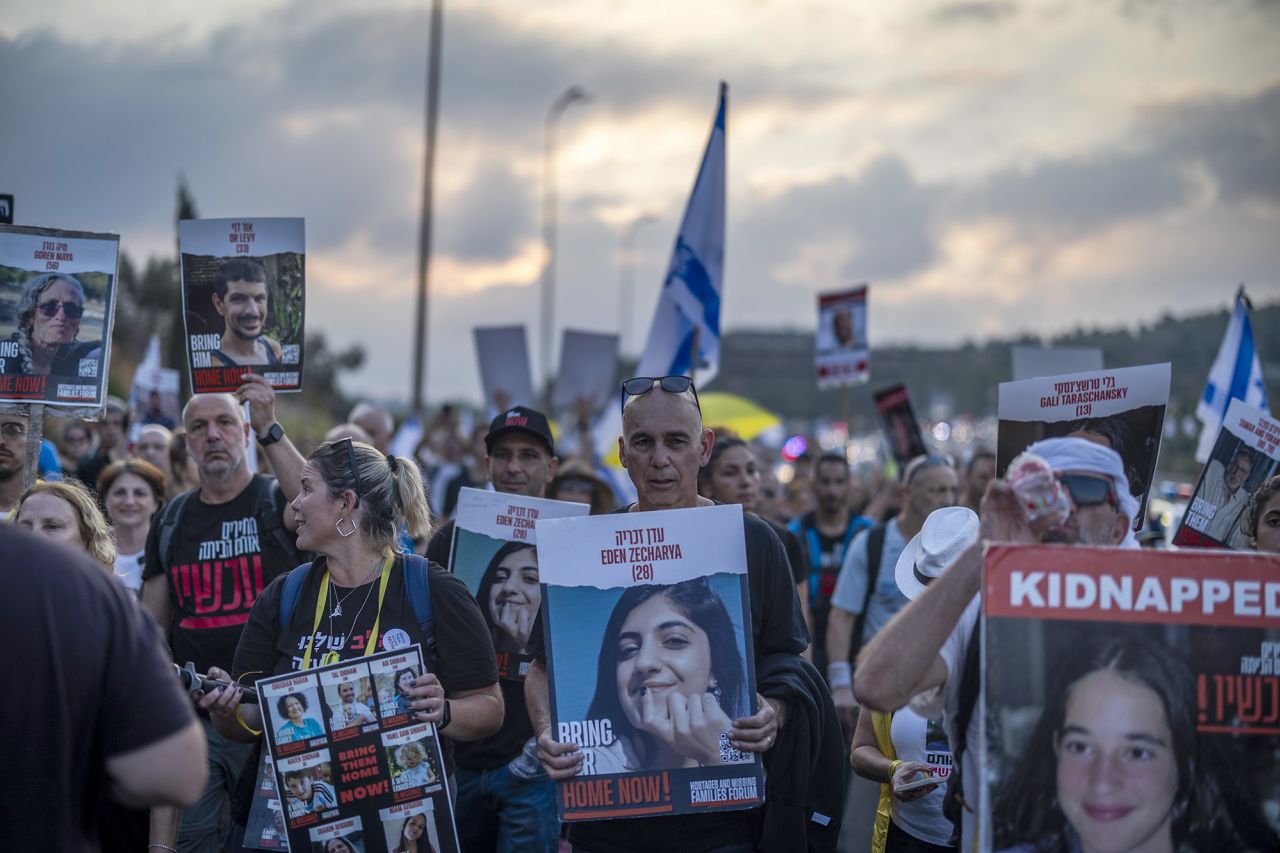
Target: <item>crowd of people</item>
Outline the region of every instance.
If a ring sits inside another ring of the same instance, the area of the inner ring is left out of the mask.
[[[402,671],[382,698],[346,685],[338,706],[313,709],[302,692],[279,698],[278,742],[313,736],[324,717],[365,718],[378,701],[438,727],[463,850],[688,850],[834,849],[843,819],[853,848],[897,851],[967,850],[995,829],[1017,851],[1275,849],[1276,830],[1194,774],[1209,761],[1185,728],[1188,670],[1145,649],[1102,645],[1059,673],[1035,736],[1056,762],[1018,768],[985,811],[976,782],[986,735],[974,677],[983,542],[1050,542],[1117,547],[1127,543],[1137,505],[1119,454],[1085,434],[1042,440],[1030,448],[1054,470],[1070,496],[1070,517],[1052,530],[1033,526],[986,448],[962,460],[923,454],[898,470],[852,465],[837,451],[798,459],[779,483],[776,452],[704,423],[693,382],[683,377],[638,378],[625,382],[620,456],[637,500],[621,505],[590,451],[560,455],[548,416],[528,406],[507,407],[466,435],[449,408],[430,423],[412,456],[390,452],[395,423],[388,410],[365,400],[320,440],[299,448],[277,419],[272,386],[250,373],[235,393],[193,396],[175,424],[110,399],[100,422],[50,422],[34,485],[25,488],[29,417],[0,410],[0,512],[5,565],[41,564],[39,595],[55,596],[78,659],[41,665],[96,674],[57,680],[100,696],[84,700],[72,725],[76,752],[55,748],[47,790],[63,784],[87,800],[51,806],[4,802],[5,820],[30,808],[9,839],[25,850],[40,814],[61,826],[57,849],[241,851],[263,752],[264,715],[243,696],[254,675],[284,673],[366,655],[393,629],[429,651],[425,675]],[[634,588],[613,610],[606,635],[634,638],[606,643],[598,684],[627,684],[652,626],[679,616],[706,636],[705,666],[681,675],[690,693],[662,710],[611,687],[596,691],[590,715],[623,721],[613,748],[563,743],[552,730],[536,551],[516,543],[495,553],[476,596],[447,569],[460,488],[584,502],[594,514],[736,504],[743,508],[755,684],[733,646],[725,607],[705,584]],[[560,824],[554,782],[578,775],[712,762],[723,730],[741,755],[762,754],[768,774],[764,809]],[[1099,810],[1090,798],[1092,755],[1135,748],[1088,715],[1107,703],[1131,709],[1143,743],[1145,782],[1112,774],[1148,798],[1124,812]],[[1240,498],[1240,548],[1280,554],[1280,476]],[[167,664],[189,662],[225,687],[183,696]],[[495,653],[524,651],[533,659],[524,679],[499,677]],[[873,792],[867,814],[846,813],[846,795],[862,778]],[[419,616],[416,588],[426,588],[435,617],[429,632]],[[14,626],[40,613],[5,593]],[[402,834],[402,849],[419,849],[422,828],[409,819]],[[333,799],[323,780],[297,778],[308,796]],[[404,747],[401,773],[435,773]],[[31,532],[82,554],[76,559],[12,530]],[[296,601],[282,601],[285,577],[300,571]],[[79,700],[51,689],[42,708]]]

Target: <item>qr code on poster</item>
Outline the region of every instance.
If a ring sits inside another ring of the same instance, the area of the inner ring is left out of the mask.
[[[79,360],[78,371],[79,377],[98,378],[98,360],[95,358],[87,358]]]
[[[295,344],[282,346],[282,354],[281,359],[283,364],[297,364],[299,360],[299,346]]]
[[[719,746],[720,762],[724,764],[741,763],[750,762],[752,759],[751,755],[737,749],[730,744],[728,733],[722,731],[719,735]]]

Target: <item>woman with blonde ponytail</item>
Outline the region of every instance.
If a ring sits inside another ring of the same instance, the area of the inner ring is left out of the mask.
[[[279,674],[417,644],[422,648],[427,672],[417,674],[405,694],[408,712],[414,720],[434,723],[444,739],[446,768],[452,773],[452,740],[472,741],[494,733],[503,722],[504,706],[497,682],[494,647],[480,609],[462,581],[435,564],[399,552],[396,546],[403,526],[415,538],[430,533],[431,517],[419,469],[410,459],[382,454],[370,445],[347,438],[323,443],[308,459],[301,475],[299,493],[290,506],[297,522],[297,548],[318,555],[304,575],[287,624],[280,624],[281,598],[287,575],[275,579],[255,602],[239,643],[231,673],[235,678],[252,673]],[[234,741],[253,742],[262,726],[258,705],[240,703],[242,690],[236,686],[203,696],[198,703],[209,711],[219,732]],[[409,571],[426,572],[434,636],[425,636],[405,580]],[[227,680],[226,674],[211,668],[211,677]],[[325,694],[325,703],[339,701]]]

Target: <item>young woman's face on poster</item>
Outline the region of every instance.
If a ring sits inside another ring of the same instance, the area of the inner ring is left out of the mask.
[[[643,707],[646,695],[661,708],[671,693],[679,693],[687,697],[696,697],[709,691],[712,683],[712,664],[710,644],[706,632],[674,606],[668,597],[658,594],[633,609],[623,622],[618,641],[617,687],[621,706],[633,726],[640,728],[643,720]]]
[[[510,554],[499,563],[494,573],[488,605],[492,622],[514,637],[526,639],[534,616],[540,606],[539,572],[536,551],[530,547]]]
[[[1167,717],[1161,697],[1152,689],[1107,670],[1098,670],[1079,680],[1069,692],[1062,730],[1056,740],[1058,801],[1067,820],[1079,835],[1083,853],[1121,853],[1125,851],[1172,850],[1171,825],[1173,804],[1178,786],[1178,767]]]
[[[404,838],[411,841],[420,839],[424,836],[426,827],[426,821],[424,816],[420,814],[416,814],[409,818],[404,825],[403,834]]]
[[[1280,553],[1280,491],[1268,499],[1259,512],[1255,538],[1257,552]]]

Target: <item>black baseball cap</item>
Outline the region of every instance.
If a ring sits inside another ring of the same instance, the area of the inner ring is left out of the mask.
[[[485,437],[486,452],[492,453],[495,442],[504,434],[514,431],[526,432],[535,436],[545,442],[549,452],[554,456],[554,444],[548,420],[545,414],[534,409],[517,405],[498,414],[492,421],[488,432]]]

